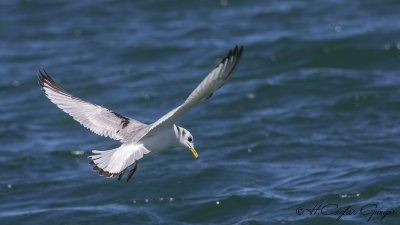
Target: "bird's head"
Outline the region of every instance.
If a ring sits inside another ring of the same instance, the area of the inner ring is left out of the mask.
[[[176,125],[176,130],[178,139],[179,141],[179,145],[182,147],[187,148],[191,151],[195,158],[198,158],[198,155],[195,149],[194,148],[194,142],[193,137],[189,131],[184,128],[177,126]]]

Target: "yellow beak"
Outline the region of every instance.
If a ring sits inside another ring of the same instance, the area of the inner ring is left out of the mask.
[[[190,147],[190,150],[196,159],[198,158],[198,154],[194,148],[192,147]]]

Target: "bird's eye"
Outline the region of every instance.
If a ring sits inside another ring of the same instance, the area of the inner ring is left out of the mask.
[[[192,137],[189,137],[188,140],[190,142],[192,142]]]

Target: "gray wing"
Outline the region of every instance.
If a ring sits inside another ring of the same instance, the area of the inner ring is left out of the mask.
[[[83,100],[74,96],[65,90],[54,81],[46,72],[39,71],[38,77],[40,86],[48,98],[61,109],[72,117],[82,125],[96,134],[124,142],[130,141],[134,133],[143,133],[143,131],[148,129],[148,125],[142,123],[114,112],[103,107]]]
[[[243,51],[243,46],[239,47],[237,46],[232,50],[230,50],[227,56],[216,66],[196,88],[188,97],[184,103],[166,114],[154,123],[149,126],[151,126],[148,133],[144,136],[150,136],[154,134],[158,129],[161,129],[166,126],[170,126],[174,124],[184,115],[190,110],[204,101],[211,97],[213,93],[221,87],[233,74],[237,68]]]

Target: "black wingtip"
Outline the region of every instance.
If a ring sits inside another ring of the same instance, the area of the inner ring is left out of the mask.
[[[38,81],[40,88],[41,86],[42,91],[46,93],[45,87],[46,88],[50,88],[57,92],[72,96],[64,89],[55,82],[46,71],[45,69],[39,69],[38,72]]]
[[[41,69],[38,70],[38,76],[37,74],[38,78],[38,83],[40,87],[43,87],[44,86],[44,82],[45,78],[43,74]]]
[[[38,80],[39,86],[43,89],[45,83],[49,83],[49,82],[51,83],[53,81],[51,77],[48,74],[45,69],[39,69],[38,72]]]
[[[240,46],[238,51],[238,55],[240,55],[241,56],[244,49],[244,46]]]
[[[224,57],[221,61],[221,63],[225,63],[226,61],[232,57],[236,57],[239,60],[241,57],[242,53],[244,49],[244,47],[243,46],[235,45],[235,47],[233,49],[229,50],[229,51],[226,57]],[[217,67],[220,65],[218,64],[216,67]]]
[[[241,46],[236,45],[234,49],[234,54],[238,56],[239,57],[241,57],[242,53],[244,49],[244,48],[245,47]]]
[[[38,77],[43,78],[50,78],[50,77],[44,68],[40,69],[38,71]]]

